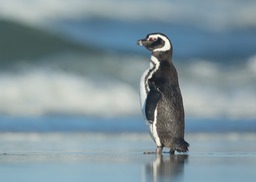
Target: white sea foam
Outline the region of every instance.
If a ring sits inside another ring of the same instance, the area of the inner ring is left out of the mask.
[[[170,22],[175,22],[173,21],[192,23],[201,26],[210,26],[211,29],[223,29],[231,27],[256,26],[255,17],[256,13],[255,11],[256,5],[255,1],[228,0],[224,1],[198,0],[192,2],[187,0],[183,1],[176,0],[170,1],[167,0],[163,1],[138,1],[134,0],[130,1],[124,0],[68,0],[65,1],[61,0],[32,0],[34,1],[26,0],[2,0],[0,3],[0,15],[5,17],[22,20],[33,23],[37,23],[41,21],[48,21],[52,19],[88,17],[94,16],[98,17],[117,18],[133,20],[152,20],[152,19]]]
[[[255,67],[255,57],[253,56],[244,64],[229,67],[226,65],[222,67],[212,62],[200,61],[193,62],[192,64],[187,66],[182,72],[181,76],[181,85],[187,114],[190,115],[202,117],[216,117],[245,118],[256,118],[256,89],[255,82],[256,84]],[[187,78],[183,80],[184,76]]]
[[[250,58],[249,58],[247,66],[250,73],[251,72],[256,78],[256,55],[254,56],[253,56]]]
[[[141,113],[139,101],[139,78],[144,70],[148,67],[149,61],[142,61],[147,58],[135,57],[132,58],[123,56],[122,61],[117,57],[112,57],[107,62],[110,66],[94,61],[96,65],[102,66],[90,66],[91,72],[86,71],[87,74],[80,74],[81,71],[69,70],[69,72],[63,71],[67,67],[56,69],[56,65],[49,69],[43,67],[26,69],[17,73],[7,72],[0,74],[0,113],[10,115],[26,115],[63,114],[75,114],[101,116],[140,115]],[[231,66],[218,64],[213,61],[201,60],[189,60],[184,64],[178,60],[174,61],[178,71],[181,89],[183,96],[186,116],[212,118],[218,118],[222,117],[233,118],[256,118],[256,86],[255,55],[242,63]],[[82,66],[74,61],[73,64],[88,70],[88,62],[83,62]],[[95,78],[94,72],[100,73]],[[63,62],[55,64],[65,64]]]
[[[94,115],[101,116],[126,115],[136,113],[139,109],[138,94],[129,85],[116,81],[103,80],[99,81],[80,76],[69,74],[62,72],[53,72],[38,70],[34,70],[26,73],[14,74],[0,74],[0,113],[12,115],[40,115],[52,113],[77,114]]]

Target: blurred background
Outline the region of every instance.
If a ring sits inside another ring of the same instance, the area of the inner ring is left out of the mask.
[[[185,107],[186,117],[186,128],[189,132],[206,131],[256,131],[256,0],[229,0],[223,1],[197,0],[193,1],[165,0],[157,1],[151,0],[6,0],[0,0],[0,131],[107,131],[111,132],[120,131],[146,131],[139,105],[139,83],[140,77],[149,64],[150,53],[143,48],[136,45],[136,41],[152,32],[162,32],[169,36],[174,46],[174,63],[177,69]]]

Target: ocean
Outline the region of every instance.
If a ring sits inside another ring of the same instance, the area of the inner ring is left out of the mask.
[[[156,1],[150,0],[32,0],[0,0],[0,178],[0,182],[33,181],[77,181],[151,181],[155,182],[170,181],[182,182],[187,181],[228,181],[237,182],[255,179],[256,150],[255,146],[256,118],[256,10],[256,0],[227,0],[223,1],[197,0],[193,1],[165,0]],[[173,61],[177,69],[185,110],[185,138],[190,144],[190,152],[170,156],[165,148],[163,155],[144,155],[143,151],[155,151],[155,145],[147,133],[147,129],[140,109],[139,96],[139,81],[144,70],[148,68],[150,53],[143,48],[136,45],[137,40],[143,38],[150,32],[162,32],[169,36],[174,48]]]
[[[46,130],[52,122],[58,123],[58,119],[64,122],[84,121],[86,126],[80,126],[86,130],[87,122],[92,120],[110,124],[112,120],[120,120],[120,124],[131,120],[130,130],[141,131],[139,123],[143,122],[139,105],[139,80],[142,73],[148,66],[150,53],[136,45],[136,41],[151,32],[163,32],[171,38],[174,49],[174,63],[178,71],[180,84],[188,123],[193,123],[205,121],[205,129],[215,123],[217,130],[221,120],[224,124],[231,121],[250,124],[253,129],[256,116],[256,45],[256,24],[252,17],[256,13],[251,9],[256,6],[255,2],[237,0],[233,3],[223,2],[202,2],[198,0],[188,7],[185,2],[173,1],[148,2],[144,1],[118,1],[113,0],[99,1],[52,1],[35,0],[33,4],[23,1],[1,1],[0,26],[0,104],[1,131],[15,130]],[[100,124],[92,122],[99,131],[109,130],[106,124]],[[202,3],[202,9],[195,6]],[[27,7],[32,11],[24,11]],[[206,11],[212,6],[212,11]],[[58,130],[63,127],[58,125]]]

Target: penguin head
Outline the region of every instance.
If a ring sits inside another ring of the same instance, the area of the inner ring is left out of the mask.
[[[172,46],[171,42],[167,36],[161,33],[151,33],[147,35],[145,39],[141,39],[137,41],[137,44],[141,46],[143,46],[149,50],[153,52],[163,52],[170,51],[172,50]]]

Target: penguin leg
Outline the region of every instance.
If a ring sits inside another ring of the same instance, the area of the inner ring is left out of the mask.
[[[169,153],[170,155],[174,155],[175,154],[175,150],[170,149]]]
[[[161,145],[160,147],[158,146],[157,145],[156,154],[162,154],[163,147]]]

